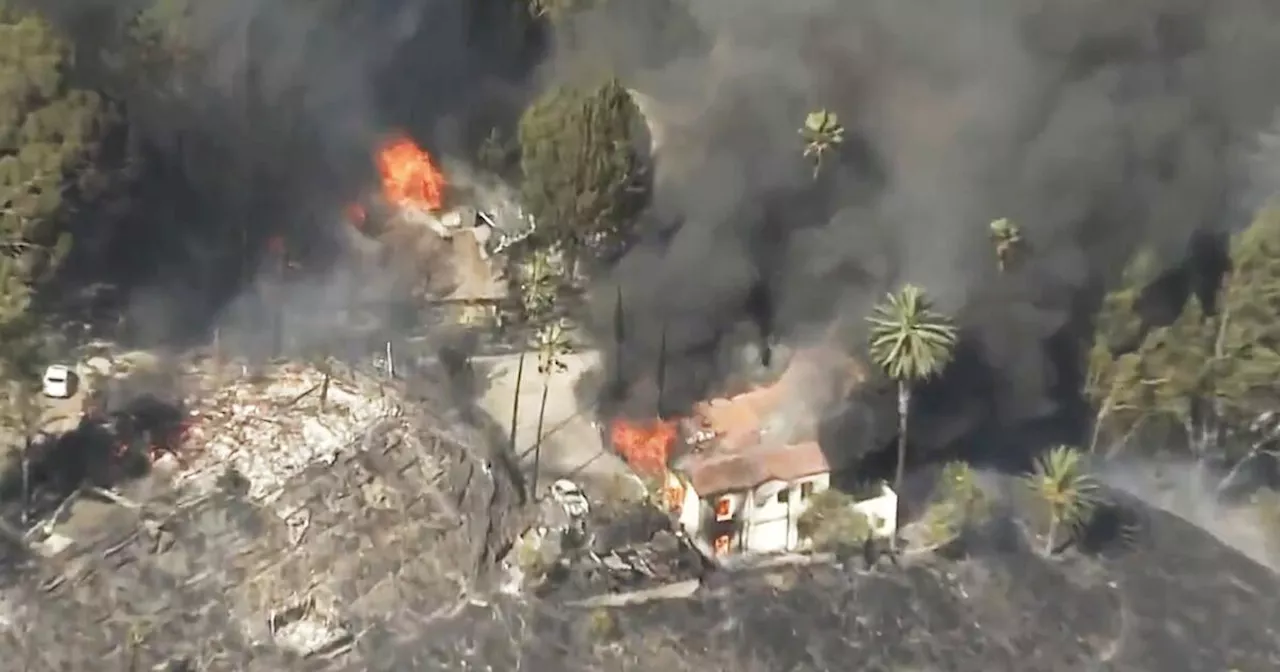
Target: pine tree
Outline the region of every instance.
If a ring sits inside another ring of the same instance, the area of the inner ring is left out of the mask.
[[[525,207],[537,222],[540,239],[563,248],[575,259],[581,251],[604,251],[616,244],[645,204],[648,190],[645,160],[640,147],[643,121],[629,94],[616,79],[595,87],[559,87],[546,93],[524,112],[519,125],[520,162],[522,175],[521,194]]]
[[[59,271],[71,248],[71,227],[75,216],[90,215],[86,207],[109,186],[110,178],[95,166],[102,149],[102,140],[116,119],[99,94],[69,86],[69,72],[75,58],[71,46],[48,23],[33,15],[20,13],[0,0],[0,131],[0,332],[9,332],[25,318],[35,292]]]

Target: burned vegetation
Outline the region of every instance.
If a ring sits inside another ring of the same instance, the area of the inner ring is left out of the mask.
[[[433,415],[427,405],[404,406],[402,392],[351,372],[330,381],[328,412],[319,411],[319,376],[297,367],[265,371],[262,380],[227,382],[220,405],[195,400],[186,415],[187,439],[175,454],[151,455],[153,474],[115,484],[110,502],[94,502],[88,492],[24,534],[8,535],[3,589],[5,657],[36,669],[124,669],[277,670],[329,664],[338,669],[363,669],[361,649],[373,641],[412,641],[441,621],[456,619],[489,592],[498,553],[520,522],[522,494],[502,469],[494,469],[482,438],[449,418]],[[261,406],[282,426],[298,421],[297,436],[247,426],[246,407]],[[271,380],[297,379],[300,395],[271,397]],[[310,446],[314,452],[293,466],[265,460]],[[223,443],[236,439],[239,455],[219,455],[219,441],[197,438],[215,431]],[[326,444],[320,425],[332,430],[333,453],[321,456],[313,448]],[[344,397],[370,405],[365,418],[344,404]],[[217,471],[201,466],[211,457],[222,463]],[[277,484],[262,478],[284,474]]]

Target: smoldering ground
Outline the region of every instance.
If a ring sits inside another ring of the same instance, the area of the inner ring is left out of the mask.
[[[664,231],[623,258],[597,299],[597,331],[612,341],[617,291],[625,297],[624,369],[651,372],[666,340],[668,396],[695,397],[725,375],[706,363],[705,351],[755,308],[766,306],[775,335],[788,340],[838,321],[852,327],[841,338],[857,352],[863,317],[874,300],[903,281],[921,284],[965,325],[972,353],[958,370],[981,373],[982,385],[953,376],[941,386],[986,396],[984,415],[1007,427],[1058,413],[1071,390],[1075,353],[1049,342],[1056,333],[1085,333],[1087,308],[1139,244],[1153,247],[1170,268],[1182,263],[1197,232],[1216,233],[1238,225],[1242,156],[1254,150],[1257,132],[1273,113],[1279,91],[1267,84],[1267,71],[1280,53],[1280,7],[1250,0],[1127,0],[1121,3],[993,0],[969,3],[810,2],[786,3],[691,0],[687,7],[707,46],[655,68],[632,19],[609,9],[585,18],[561,60],[588,55],[620,64],[635,88],[658,102],[654,120],[670,138],[656,156],[655,228]],[[807,110],[835,110],[848,130],[844,147],[815,181],[797,133]],[[999,274],[987,225],[1000,216],[1015,220],[1028,243],[1023,264]]]

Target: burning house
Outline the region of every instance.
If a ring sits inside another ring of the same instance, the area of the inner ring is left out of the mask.
[[[666,506],[689,537],[716,556],[803,550],[808,543],[798,532],[797,523],[814,495],[832,486],[832,476],[853,466],[843,457],[857,452],[824,449],[819,438],[819,425],[832,409],[845,414],[856,399],[864,373],[854,360],[821,347],[797,352],[778,382],[729,397],[699,402],[687,418],[639,423],[618,420],[613,426],[611,441],[636,470],[661,481]],[[891,535],[896,527],[897,494],[885,486],[854,507],[868,517],[876,534]],[[890,437],[878,435],[876,422],[861,425],[866,440],[879,443]]]
[[[487,308],[506,299],[508,286],[504,276],[504,264],[496,256],[533,233],[534,221],[523,212],[513,191],[495,177],[481,174],[466,166],[441,163],[407,136],[395,135],[378,147],[374,155],[380,183],[377,192],[347,207],[347,218],[359,233],[356,248],[366,248],[368,238],[383,243],[371,252],[382,263],[389,257],[415,268],[409,275],[426,279],[425,291],[434,301],[462,305],[465,320],[489,312]]]

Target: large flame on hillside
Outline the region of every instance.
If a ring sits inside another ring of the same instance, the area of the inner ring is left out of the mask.
[[[415,208],[430,211],[436,211],[442,208],[446,181],[443,174],[434,164],[429,154],[407,137],[397,136],[381,146],[376,155],[376,164],[381,175],[383,196],[390,204],[400,208]]]
[[[610,429],[610,439],[614,447],[619,453],[636,472],[651,476],[662,476],[666,474],[669,457],[678,436],[678,424],[674,421],[666,421],[658,419],[642,422],[618,419],[613,422]]]

